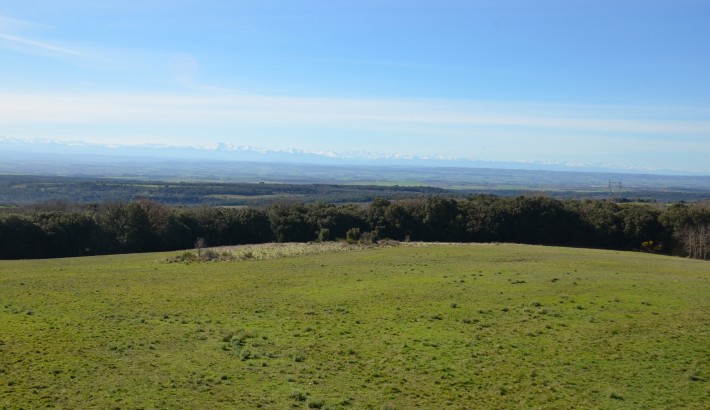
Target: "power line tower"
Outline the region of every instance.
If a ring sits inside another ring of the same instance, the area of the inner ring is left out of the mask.
[[[621,179],[617,181],[613,181],[609,178],[608,184],[609,196],[609,200],[612,202],[616,202],[621,198],[622,186],[622,182],[623,180]]]

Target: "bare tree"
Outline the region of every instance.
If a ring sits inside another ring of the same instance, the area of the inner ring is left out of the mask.
[[[699,253],[698,258],[700,259],[707,260],[710,255],[710,224],[706,224],[698,227],[698,231]]]
[[[201,237],[200,237],[198,238],[197,238],[194,245],[198,253],[198,258],[201,258],[201,252],[206,246],[207,245],[205,239]]]
[[[701,224],[703,225],[687,226],[681,233],[681,238],[689,258],[700,259],[707,260],[710,256],[710,224]]]

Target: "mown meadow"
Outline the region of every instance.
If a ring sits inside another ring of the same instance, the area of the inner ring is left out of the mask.
[[[710,402],[710,263],[642,253],[515,245],[403,245],[380,248],[330,248],[322,252],[279,252],[278,257],[254,257],[214,262],[168,263],[177,252],[26,261],[0,261],[0,408],[304,408],[385,409],[560,408],[702,409]]]

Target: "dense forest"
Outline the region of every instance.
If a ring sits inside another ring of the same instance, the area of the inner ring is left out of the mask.
[[[370,241],[389,239],[404,241],[465,242],[504,242],[645,251],[707,259],[710,255],[710,207],[702,204],[678,204],[661,208],[648,205],[622,204],[601,200],[562,200],[534,196],[500,197],[489,195],[475,195],[463,200],[437,196],[393,201],[378,198],[367,206],[282,202],[259,208],[229,208],[209,207],[175,208],[150,200],[127,202],[106,202],[96,205],[81,205],[57,201],[6,211],[0,215],[0,259],[46,258],[121,253],[161,251],[192,248],[198,239],[209,246],[280,242],[328,241],[340,239]]]

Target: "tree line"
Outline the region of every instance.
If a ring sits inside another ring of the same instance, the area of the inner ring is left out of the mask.
[[[560,200],[539,196],[497,197],[492,195],[475,195],[463,200],[437,196],[393,201],[378,198],[367,206],[283,202],[260,208],[231,208],[209,207],[175,208],[150,200],[139,200],[132,202],[109,202],[88,206],[59,202],[34,206],[22,211],[11,211],[0,215],[0,259],[45,258],[190,249],[199,237],[208,246],[215,246],[277,242],[327,241],[345,239],[451,242],[506,242],[655,252],[704,259],[710,258],[710,206],[680,203],[665,207],[617,203],[601,200]]]

